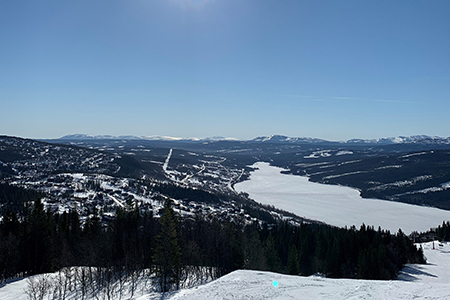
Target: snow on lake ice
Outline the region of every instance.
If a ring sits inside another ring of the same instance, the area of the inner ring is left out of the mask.
[[[257,168],[250,176],[250,180],[238,183],[234,187],[236,191],[248,193],[252,199],[263,204],[268,204],[293,213],[304,218],[321,221],[331,225],[342,227],[355,225],[358,229],[362,223],[376,227],[380,226],[393,232],[397,232],[400,227],[407,235],[413,231],[426,231],[441,224],[445,220],[450,220],[450,211],[383,200],[361,198],[359,191],[352,188],[334,185],[328,185],[310,182],[307,177],[294,175],[280,174],[284,169],[271,166],[267,163],[259,162],[251,167]]]

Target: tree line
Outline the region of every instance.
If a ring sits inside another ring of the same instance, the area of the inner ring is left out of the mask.
[[[11,185],[4,183],[0,183],[0,215],[5,214],[8,210],[22,213],[24,208],[24,204],[32,202],[38,198],[43,197],[43,194],[36,191],[22,188]]]
[[[432,228],[428,231],[419,233],[415,232],[415,238],[422,241],[431,241],[438,240],[443,242],[447,242],[450,241],[450,222],[448,221],[443,221],[443,223],[435,228]]]
[[[0,280],[50,272],[73,266],[84,266],[104,268],[121,272],[132,272],[136,270],[151,269],[156,276],[156,281],[163,292],[178,287],[183,270],[187,268],[209,273],[214,279],[237,269],[265,270],[296,275],[308,275],[320,273],[328,277],[376,279],[393,279],[405,263],[425,263],[422,250],[417,248],[406,235],[400,231],[395,234],[363,225],[358,231],[355,227],[346,229],[317,224],[305,224],[295,226],[286,221],[280,221],[276,224],[259,223],[247,224],[216,219],[208,220],[199,215],[183,218],[175,213],[169,200],[165,203],[163,215],[157,219],[151,212],[141,212],[137,207],[132,210],[117,209],[115,217],[107,223],[103,222],[95,212],[82,223],[76,210],[59,214],[45,210],[40,200],[36,200],[22,218],[10,211],[3,214],[0,224]]]

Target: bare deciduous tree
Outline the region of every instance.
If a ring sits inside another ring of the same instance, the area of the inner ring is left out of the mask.
[[[28,278],[27,283],[27,287],[25,291],[26,294],[30,300],[44,300],[45,297],[51,293],[52,284],[50,278],[50,276],[46,274],[42,275]]]

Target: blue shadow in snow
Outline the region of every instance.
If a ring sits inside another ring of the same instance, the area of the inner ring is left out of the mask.
[[[433,274],[423,271],[421,266],[417,265],[406,265],[401,271],[398,277],[398,280],[403,281],[415,281],[420,280],[416,277],[418,276],[427,276],[437,278],[437,276]]]

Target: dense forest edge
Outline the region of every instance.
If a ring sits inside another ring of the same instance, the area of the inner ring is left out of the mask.
[[[321,224],[309,224],[293,225],[287,221],[278,221],[275,225],[260,221],[246,226],[237,220],[233,222],[214,218],[206,220],[200,216],[182,217],[176,214],[172,208],[171,200],[166,200],[161,218],[136,208],[127,210],[118,208],[114,217],[105,222],[100,219],[95,211],[86,219],[82,220],[76,211],[57,213],[45,209],[38,197],[30,205],[28,192],[2,186],[2,197],[21,197],[15,202],[22,203],[22,213],[14,211],[12,206],[1,212],[0,231],[0,281],[56,271],[70,266],[86,266],[109,273],[131,274],[139,270],[148,270],[161,292],[177,289],[187,269],[207,273],[214,279],[238,269],[264,270],[295,275],[305,275],[320,274],[330,278],[394,279],[406,263],[425,263],[423,252],[400,230],[395,234],[363,225],[359,228],[338,228]]]

